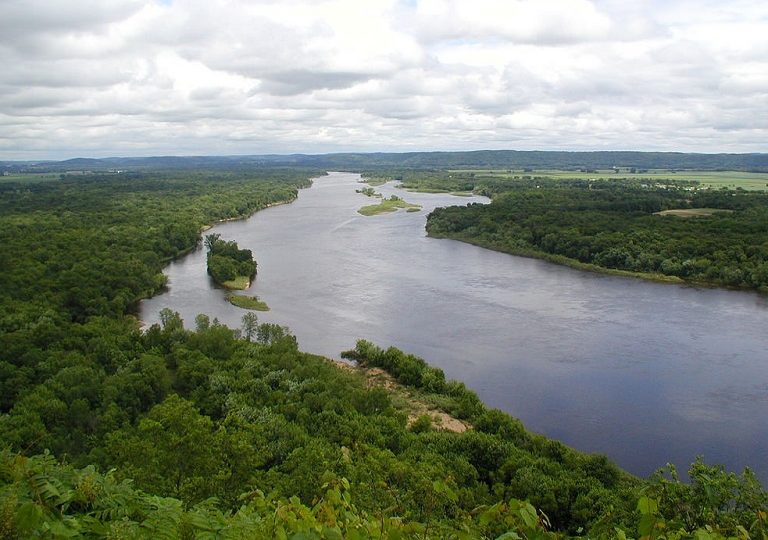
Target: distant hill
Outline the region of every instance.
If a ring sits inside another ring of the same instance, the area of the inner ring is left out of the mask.
[[[129,169],[210,169],[215,168],[238,169],[275,166],[320,168],[335,170],[387,169],[400,168],[458,168],[605,169],[613,167],[632,167],[640,169],[705,170],[733,170],[759,172],[768,172],[768,153],[738,154],[707,154],[663,152],[600,151],[592,152],[482,150],[461,152],[359,153],[341,153],[314,155],[309,154],[229,156],[185,156],[117,157],[97,159],[79,158],[56,162],[0,162],[0,169],[38,171]]]

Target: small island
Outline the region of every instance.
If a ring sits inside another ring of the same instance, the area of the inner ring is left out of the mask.
[[[232,304],[243,309],[258,311],[269,311],[270,307],[256,296],[235,295],[233,294],[227,297],[227,300]]]
[[[243,290],[248,288],[257,271],[257,263],[253,258],[251,250],[240,249],[235,241],[226,241],[221,239],[219,234],[206,235],[205,244],[208,250],[207,259],[207,272],[217,284],[229,289]]]
[[[392,195],[389,199],[384,199],[378,204],[365,206],[359,209],[357,212],[365,216],[371,216],[380,214],[393,212],[400,208],[404,208],[408,212],[416,212],[420,211],[422,207],[419,205],[409,203],[394,195]]]
[[[357,192],[355,193],[360,193],[369,197],[375,197],[382,198],[383,196],[382,194],[377,192],[371,187],[366,187],[355,191]]]

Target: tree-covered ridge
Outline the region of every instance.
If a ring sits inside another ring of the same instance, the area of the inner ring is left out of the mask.
[[[431,236],[443,236],[467,241],[509,253],[542,257],[557,262],[584,268],[598,268],[722,286],[765,290],[768,286],[768,193],[698,189],[693,185],[673,183],[651,184],[639,181],[553,181],[542,178],[483,185],[481,189],[494,197],[491,204],[437,209],[428,217],[427,230]],[[673,209],[707,209],[701,217],[684,218],[658,213]]]
[[[208,251],[207,256],[207,272],[217,284],[230,288],[247,288],[247,284],[254,278],[257,272],[257,264],[253,257],[251,250],[245,249],[240,249],[235,241],[226,241],[221,239],[219,234],[211,234],[205,236],[205,244]],[[245,286],[239,286],[240,282],[245,282]]]
[[[91,159],[76,158],[59,162],[0,162],[0,171],[37,171],[106,170],[116,168],[147,169],[168,168],[190,170],[251,170],[255,168],[285,166],[294,167],[311,167],[324,170],[406,169],[491,168],[576,169],[580,168],[605,169],[616,166],[646,169],[678,169],[768,171],[768,153],[738,154],[705,154],[670,152],[602,151],[581,152],[553,151],[478,150],[471,151],[381,153],[339,153],[312,155],[300,154],[285,155],[157,157],[138,157]]]

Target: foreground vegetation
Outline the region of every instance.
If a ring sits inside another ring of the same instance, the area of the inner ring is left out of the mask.
[[[358,371],[341,369],[325,359],[301,352],[286,327],[258,323],[254,313],[246,313],[242,329],[230,329],[201,314],[189,330],[177,314],[164,309],[159,323],[142,332],[130,311],[137,300],[163,287],[162,266],[169,259],[196,247],[203,224],[244,215],[273,203],[293,199],[299,187],[309,185],[305,173],[261,171],[256,174],[163,173],[84,177],[37,184],[8,184],[0,187],[0,239],[9,255],[0,261],[0,537],[227,538],[545,538],[565,535],[671,537],[713,537],[765,534],[766,494],[748,472],[742,478],[697,462],[691,470],[692,484],[679,483],[670,473],[641,482],[600,456],[587,455],[525,430],[518,420],[484,406],[474,393],[412,355],[360,341],[347,355],[363,365],[386,369],[398,381],[473,428],[462,433],[443,431],[425,421],[408,424],[407,415],[387,389],[371,385]]]

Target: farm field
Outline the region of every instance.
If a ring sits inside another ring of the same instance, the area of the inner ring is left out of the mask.
[[[627,168],[621,168],[617,171],[609,169],[590,172],[555,170],[540,170],[526,171],[513,169],[509,170],[457,169],[450,172],[463,173],[473,173],[477,175],[498,178],[510,178],[526,176],[543,176],[554,179],[572,178],[637,179],[688,181],[694,181],[699,182],[703,185],[718,188],[726,187],[731,189],[740,188],[747,190],[768,190],[768,173],[756,173],[740,171],[682,171],[656,170],[652,169],[645,172],[629,172]]]
[[[32,183],[54,181],[58,180],[60,177],[60,173],[12,173],[12,174],[0,176],[0,183]]]

